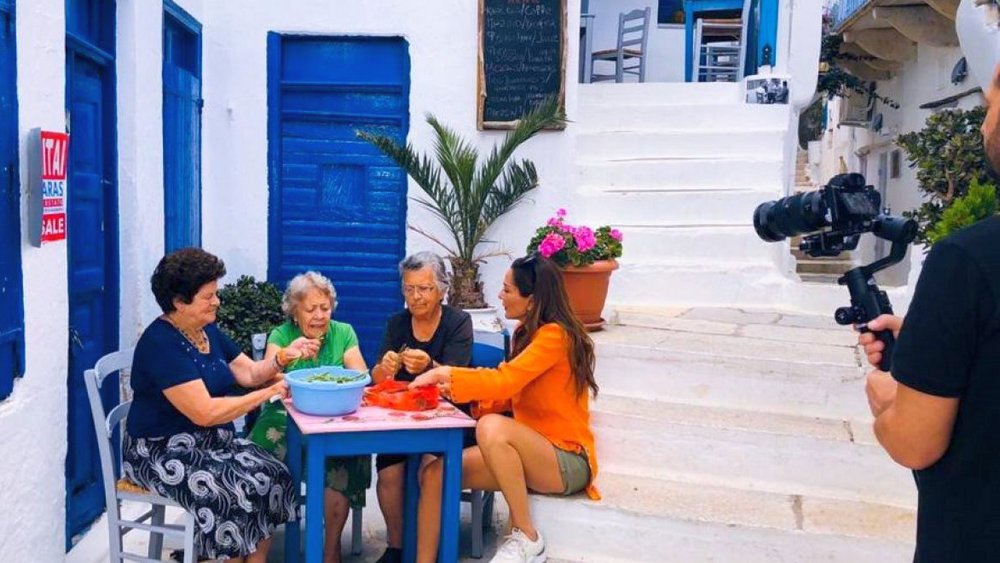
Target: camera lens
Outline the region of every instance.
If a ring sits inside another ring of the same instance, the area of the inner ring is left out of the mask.
[[[787,237],[815,231],[829,224],[826,215],[827,206],[822,196],[822,191],[814,191],[794,195],[771,202],[765,202],[758,206],[754,213],[753,223],[757,234],[763,241],[774,242],[780,241]]]

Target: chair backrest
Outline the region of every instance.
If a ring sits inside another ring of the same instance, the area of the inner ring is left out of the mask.
[[[648,30],[651,17],[651,7],[648,6],[644,9],[637,9],[627,12],[620,13],[619,18],[619,22],[617,44],[617,49],[620,57],[624,49],[637,46],[640,52],[645,56],[648,36]]]
[[[494,368],[507,359],[510,346],[510,334],[505,328],[501,333],[503,338],[503,348],[480,342],[473,343],[470,367],[475,367]]]
[[[121,402],[106,412],[102,400],[101,389],[108,376],[131,367],[134,347],[108,354],[99,359],[93,368],[85,370],[84,375],[85,383],[98,444],[99,456],[102,468],[102,478],[107,506],[110,510],[116,503],[116,482],[118,478],[119,467],[116,461],[120,459],[121,440],[120,433],[115,433],[118,426],[126,417],[132,401]],[[117,377],[113,382],[118,383]]]

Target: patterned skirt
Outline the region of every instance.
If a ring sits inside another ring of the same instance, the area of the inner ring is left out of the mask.
[[[295,492],[288,469],[270,454],[248,440],[236,438],[232,431],[220,428],[173,435],[165,438],[132,438],[126,434],[123,441],[123,475],[138,485],[175,501],[195,516],[197,527],[195,546],[199,556],[215,559],[247,556],[255,551],[258,542],[271,536],[277,526],[292,519],[296,508]]]

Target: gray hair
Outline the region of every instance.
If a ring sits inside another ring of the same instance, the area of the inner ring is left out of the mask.
[[[314,288],[327,295],[331,302],[331,313],[336,309],[337,303],[336,291],[330,279],[315,271],[307,271],[292,278],[288,284],[282,299],[282,311],[289,317],[293,317],[296,310],[302,298],[307,291]]]
[[[449,277],[445,268],[444,260],[438,255],[432,252],[426,251],[421,251],[407,257],[399,263],[399,271],[401,278],[406,271],[418,271],[428,266],[433,273],[438,290],[443,294],[447,291],[450,285]]]

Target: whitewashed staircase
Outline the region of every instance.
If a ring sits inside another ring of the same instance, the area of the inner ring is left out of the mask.
[[[910,472],[895,465],[878,446],[871,433],[863,389],[863,373],[852,345],[855,337],[826,318],[724,309],[622,309],[617,324],[596,335],[600,396],[592,408],[600,464],[601,501],[532,496],[533,509],[552,557],[574,561],[725,562],[902,562],[912,560],[915,492]]]
[[[787,245],[762,243],[754,233],[751,219],[757,204],[782,197],[795,167],[785,164],[786,140],[791,121],[789,106],[742,104],[737,83],[648,84],[580,84],[577,112],[571,116],[577,129],[578,199],[572,210],[588,223],[611,224],[624,232],[625,250],[608,299],[613,305],[733,305],[782,306],[805,310],[831,310],[844,299],[834,288],[822,287],[798,291],[802,284],[781,272],[785,260],[792,269]]]

